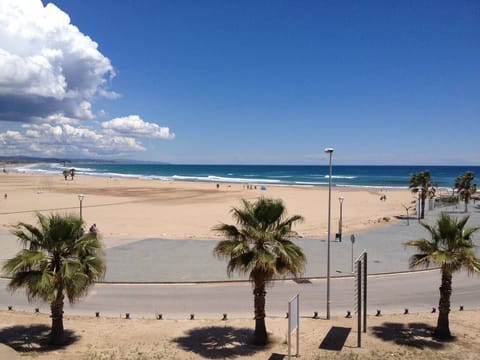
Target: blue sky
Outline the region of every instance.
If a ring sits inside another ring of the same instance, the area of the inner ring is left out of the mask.
[[[0,22],[0,80],[0,144],[5,154],[18,155],[112,158],[122,158],[180,163],[299,164],[326,164],[327,158],[322,149],[334,146],[337,164],[480,164],[480,3],[476,1],[163,1],[63,0],[54,1],[26,0],[2,0]]]

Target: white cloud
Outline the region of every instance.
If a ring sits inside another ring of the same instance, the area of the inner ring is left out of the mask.
[[[111,129],[96,129],[83,125],[83,123],[79,125],[67,118],[57,118],[51,117],[48,122],[34,122],[21,124],[22,131],[12,131],[10,130],[0,133],[0,144],[5,151],[5,154],[32,154],[43,156],[98,157],[102,156],[113,157],[117,157],[128,154],[132,152],[145,151],[146,149],[138,139],[139,135],[131,136],[114,133]]]
[[[0,120],[9,121],[31,121],[33,117],[44,117],[54,114],[60,114],[81,119],[92,119],[91,99],[96,95],[112,98],[119,96],[106,88],[107,83],[115,74],[109,59],[99,52],[97,43],[79,31],[77,27],[71,24],[69,16],[53,4],[42,5],[41,0],[1,0],[0,5]]]
[[[7,144],[11,142],[23,140],[23,136],[19,133],[21,132],[13,131],[7,131],[4,133],[0,133],[0,143],[5,144]]]
[[[150,138],[173,139],[176,135],[170,132],[169,127],[161,127],[154,123],[146,122],[137,115],[131,115],[129,116],[116,118],[101,124],[102,129],[118,134],[129,136],[137,136]]]
[[[25,154],[22,151],[27,144],[25,137],[18,131],[13,131],[9,130],[3,133],[0,133],[0,146],[2,150],[2,155],[21,155]]]
[[[137,115],[116,118],[102,123],[93,120],[96,116],[91,102],[96,98],[116,99],[121,96],[107,87],[116,73],[109,59],[98,50],[98,44],[72,24],[68,15],[53,4],[43,5],[42,0],[0,0],[0,129],[8,129],[4,124],[11,123],[16,131],[4,130],[0,134],[1,155],[25,155],[83,157],[117,157],[146,150],[141,138],[162,139],[171,139],[176,136],[169,129],[143,120]],[[96,113],[105,116],[105,112],[101,110]]]

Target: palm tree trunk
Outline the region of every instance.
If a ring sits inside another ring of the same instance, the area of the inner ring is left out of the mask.
[[[421,208],[420,219],[424,219],[425,211],[425,206],[426,196],[423,195],[423,191],[422,193],[421,200]]]
[[[437,322],[437,326],[434,332],[435,337],[442,339],[447,339],[451,337],[449,326],[450,299],[452,291],[452,274],[450,270],[442,266],[442,277],[440,289],[439,314]]]
[[[262,283],[256,284],[253,292],[254,296],[255,325],[254,340],[255,345],[266,345],[268,341],[266,326],[265,321],[265,299],[266,295],[265,286],[265,282],[260,282]]]
[[[50,343],[52,345],[62,345],[64,338],[63,313],[63,309],[64,303],[63,301],[64,297],[63,293],[63,289],[59,289],[56,298],[52,301],[51,306],[52,328],[51,326]]]

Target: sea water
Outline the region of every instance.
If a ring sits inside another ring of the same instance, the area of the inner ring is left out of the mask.
[[[122,178],[136,178],[158,180],[195,181],[200,182],[256,184],[264,186],[273,185],[318,186],[328,186],[329,180],[329,165],[197,165],[147,164],[86,162],[72,162],[70,163],[39,163],[15,166],[11,170],[21,172],[55,174],[62,176],[62,171],[66,168],[75,168],[77,176],[81,175]],[[480,166],[398,166],[378,165],[374,166],[362,165],[333,165],[332,170],[332,185],[339,187],[388,188],[408,188],[410,176],[414,173],[429,170],[433,181],[441,188],[452,188],[456,177],[467,171],[472,171],[480,177]]]

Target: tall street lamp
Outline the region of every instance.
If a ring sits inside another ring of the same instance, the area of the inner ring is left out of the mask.
[[[343,217],[343,204],[344,198],[345,197],[341,196],[337,199],[339,200],[340,208],[339,226],[338,239],[341,243],[342,237]]]
[[[79,206],[80,212],[80,220],[83,220],[82,215],[82,203],[84,198],[84,194],[79,194],[78,197],[80,204],[80,208]]]
[[[330,318],[330,246],[331,224],[331,198],[332,176],[332,155],[335,149],[331,148],[325,148],[324,152],[329,154],[329,183],[328,206],[328,210],[327,243],[327,288],[326,292],[327,300],[326,317],[328,321]]]

